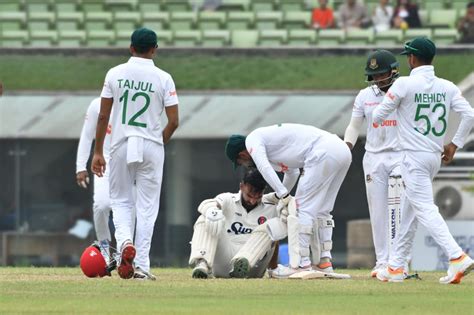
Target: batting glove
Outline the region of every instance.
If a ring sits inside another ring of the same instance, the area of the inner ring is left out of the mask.
[[[288,205],[292,197],[290,194],[287,194],[287,195],[281,198],[280,199],[277,205],[277,209],[276,207],[277,212],[279,215],[281,220],[285,223],[287,222],[288,212]]]
[[[221,210],[217,208],[211,208],[206,211],[205,218],[205,227],[208,232],[212,235],[215,236],[219,235],[222,231],[224,227],[225,223],[225,218],[223,214],[222,210]]]

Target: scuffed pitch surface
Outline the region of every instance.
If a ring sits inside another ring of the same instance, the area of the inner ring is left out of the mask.
[[[420,273],[423,280],[408,280],[401,284],[384,283],[368,278],[369,270],[337,270],[353,275],[353,280],[285,280],[263,279],[252,280],[238,279],[229,280],[219,279],[203,280],[191,279],[191,269],[154,269],[153,273],[158,277],[158,281],[121,280],[115,272],[111,278],[89,279],[84,277],[79,268],[0,268],[0,314],[164,314],[365,314],[474,314],[474,273],[465,278],[461,284],[448,286],[438,284],[438,278],[444,274],[424,272]]]

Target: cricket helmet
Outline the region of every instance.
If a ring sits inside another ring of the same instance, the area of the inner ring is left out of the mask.
[[[386,50],[376,50],[369,54],[366,64],[365,73],[367,77],[367,81],[370,85],[379,83],[373,80],[373,75],[377,74],[381,74],[391,72],[391,79],[389,83],[378,87],[380,88],[391,85],[399,75],[399,63],[394,55],[390,52]]]
[[[100,247],[96,244],[92,244],[92,245],[86,248],[82,254],[80,260],[80,266],[83,273],[88,277],[103,277],[107,275],[110,276],[110,273],[105,259],[100,251]]]

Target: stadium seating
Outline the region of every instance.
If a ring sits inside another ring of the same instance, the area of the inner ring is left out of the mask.
[[[311,29],[311,9],[319,4],[317,0],[222,0],[222,4],[217,11],[199,11],[205,0],[0,0],[0,31],[18,31],[8,34],[7,41],[15,45],[32,46],[43,46],[50,42],[51,47],[73,44],[82,47],[102,45],[106,43],[114,47],[126,42],[125,34],[138,27],[145,26],[157,31],[160,38],[164,37],[163,45],[186,46],[193,42],[196,46],[210,47],[243,46],[254,47],[301,46],[368,45],[397,45],[415,36],[428,36],[438,41],[440,45],[454,43],[459,37],[455,29],[457,21],[465,12],[466,0],[419,0],[420,8],[419,13],[423,28],[403,31],[395,29],[377,33],[372,28],[356,30],[348,30],[332,29],[315,31]],[[330,0],[329,4],[336,10],[345,0]],[[369,9],[378,4],[379,0],[362,0]],[[18,34],[18,40],[14,40],[13,35]]]

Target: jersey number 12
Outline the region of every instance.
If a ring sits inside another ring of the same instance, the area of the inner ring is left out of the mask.
[[[150,103],[150,99],[149,95],[143,92],[138,92],[132,95],[131,102],[135,102],[137,98],[141,97],[145,98],[145,103],[143,107],[137,112],[127,121],[127,106],[128,102],[129,90],[125,90],[124,94],[120,97],[119,101],[124,103],[123,104],[122,109],[123,109],[122,114],[122,124],[127,124],[131,126],[133,126],[145,128],[148,127],[146,123],[139,122],[135,121],[146,111]]]

